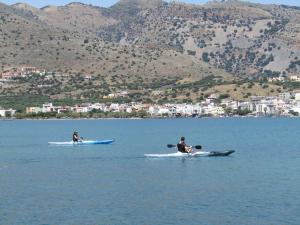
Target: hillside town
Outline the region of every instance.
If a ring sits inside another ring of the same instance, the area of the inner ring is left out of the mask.
[[[241,101],[234,100],[229,97],[223,98],[218,94],[212,94],[202,101],[197,103],[185,103],[177,104],[173,103],[163,104],[146,104],[137,102],[125,103],[115,103],[111,102],[101,103],[85,103],[72,106],[64,105],[60,106],[50,103],[46,103],[38,107],[27,106],[25,114],[25,118],[34,115],[40,115],[52,113],[52,117],[67,114],[66,117],[73,117],[74,114],[79,114],[79,117],[87,117],[84,114],[95,112],[110,113],[111,117],[116,113],[124,113],[128,117],[135,117],[137,112],[144,112],[146,117],[157,118],[165,117],[169,118],[184,117],[214,117],[237,116],[299,116],[300,112],[300,93],[294,93],[287,92],[281,93],[277,96],[250,96],[249,100]],[[4,71],[1,75],[1,81],[3,82],[34,75],[38,75],[47,77],[55,75],[60,76],[64,75],[54,71],[49,71],[31,66],[16,68]],[[295,75],[288,77],[282,76],[269,78],[268,82],[283,82],[288,80],[296,82],[300,81],[300,76]],[[0,107],[0,118],[14,118],[17,114],[15,109],[4,109]],[[117,97],[128,97],[128,91],[121,91],[118,93],[112,93],[102,97],[105,99],[113,99]],[[161,93],[158,89],[152,93]]]
[[[53,74],[57,77],[66,77],[70,75],[66,74],[53,70],[48,70],[41,68],[37,68],[33,66],[25,66],[23,67],[15,67],[5,70],[1,73],[0,74],[0,82],[4,83],[6,82],[10,82],[17,79],[29,77],[34,75],[43,76],[46,80],[52,78]],[[281,82],[300,82],[300,76],[299,74],[295,74],[287,76],[288,75],[277,74],[273,75],[271,74],[267,79],[268,83]],[[86,79],[91,79],[93,75],[85,74],[84,77]]]
[[[20,78],[35,75],[33,74],[42,75],[46,75],[46,70],[44,69],[39,69],[35,67],[31,66],[27,66],[27,67],[16,68],[12,68],[8,70],[3,71],[1,75],[2,81],[5,81],[10,80],[16,78]]]
[[[218,95],[214,94],[210,96],[201,102],[193,104],[183,103],[185,104],[178,104],[170,103],[161,105],[157,104],[146,104],[133,102],[129,103],[87,103],[71,106],[56,106],[51,103],[46,103],[39,107],[26,107],[26,115],[41,115],[51,113],[53,117],[69,113],[77,114],[81,117],[85,117],[85,113],[100,112],[106,113],[104,112],[115,113],[126,113],[129,117],[137,112],[144,112],[146,117],[155,118],[159,118],[164,117],[168,118],[187,117],[210,117],[245,116],[253,116],[257,117],[262,116],[299,116],[300,112],[300,93],[291,94],[292,93],[288,93],[283,93],[278,96],[260,97],[255,96],[251,97],[249,101],[236,101],[229,98],[224,99],[220,99]],[[12,109],[0,109],[0,115],[2,118],[7,117],[14,117],[16,114],[16,110]]]

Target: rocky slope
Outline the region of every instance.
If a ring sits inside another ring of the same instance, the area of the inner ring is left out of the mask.
[[[61,7],[49,6],[39,9],[23,3],[10,6],[0,3],[0,72],[14,67],[31,66],[59,71],[70,76],[93,75],[98,82],[104,81],[108,88],[107,92],[119,89],[147,92],[148,89],[161,89],[165,91],[184,84],[183,92],[175,94],[197,99],[205,92],[197,84],[205,77],[210,76],[221,77],[224,83],[235,79],[239,79],[298,74],[300,69],[300,8],[281,5],[266,5],[249,3],[232,0],[219,2],[215,1],[204,5],[193,5],[177,3],[167,3],[160,0],[151,1],[143,0],[122,0],[110,8],[104,8],[78,3],[71,3]],[[20,94],[26,92],[26,84],[21,88],[11,88],[1,87],[1,94],[9,93]],[[79,91],[75,87],[74,93],[85,92],[82,86]],[[53,96],[63,93],[63,89],[58,93],[52,92]],[[187,92],[192,87],[194,91],[192,95]]]
[[[299,46],[300,36],[299,32],[300,12],[299,8],[286,6],[254,4],[232,0],[219,2],[215,1],[201,6],[195,5],[167,3],[160,0],[151,1],[143,0],[122,0],[108,9],[79,3],[71,3],[62,7],[48,6],[40,9],[24,4],[16,4],[12,6],[2,6],[2,13],[9,13],[16,16],[16,20],[28,21],[28,28],[37,25],[49,33],[57,29],[72,36],[80,36],[81,40],[88,38],[96,38],[104,41],[123,45],[142,46],[149,49],[157,48],[174,50],[181,54],[190,55],[201,61],[208,63],[216,67],[221,68],[236,76],[247,76],[290,74],[297,73],[299,69],[299,61],[300,51]],[[10,28],[15,30],[13,24],[9,24]],[[42,34],[40,40],[45,38]]]

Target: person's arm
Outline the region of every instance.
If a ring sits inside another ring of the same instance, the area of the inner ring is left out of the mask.
[[[183,144],[185,147],[193,147],[191,146],[187,145],[184,141]]]
[[[185,147],[192,148],[192,146],[190,146],[185,143],[184,142]]]
[[[184,142],[184,147],[187,153],[191,153],[193,151],[193,147],[188,145]]]

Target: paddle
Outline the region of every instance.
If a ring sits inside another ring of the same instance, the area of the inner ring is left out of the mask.
[[[177,147],[177,145],[169,144],[167,144],[167,147],[170,148]],[[202,146],[200,145],[195,145],[197,146],[192,146],[193,148],[198,149],[202,149]]]

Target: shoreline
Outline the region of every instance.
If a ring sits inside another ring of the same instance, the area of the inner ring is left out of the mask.
[[[87,118],[83,117],[77,118],[0,118],[0,121],[12,121],[23,120],[38,121],[42,120],[55,121],[60,121],[79,120],[153,120],[151,119],[160,120],[164,120],[171,119],[175,120],[186,119],[220,119],[239,118],[253,118],[257,119],[264,118],[300,118],[299,116],[227,116],[219,117],[215,116],[217,117],[149,117],[141,118],[137,117],[127,118],[116,118],[112,117],[108,118]]]
[[[0,119],[0,121],[8,121],[25,120],[51,120],[55,121],[66,120],[64,121],[71,120],[117,120],[124,119],[133,120],[137,120],[148,119],[146,118],[87,118],[81,117],[83,118],[18,118],[4,119]]]

